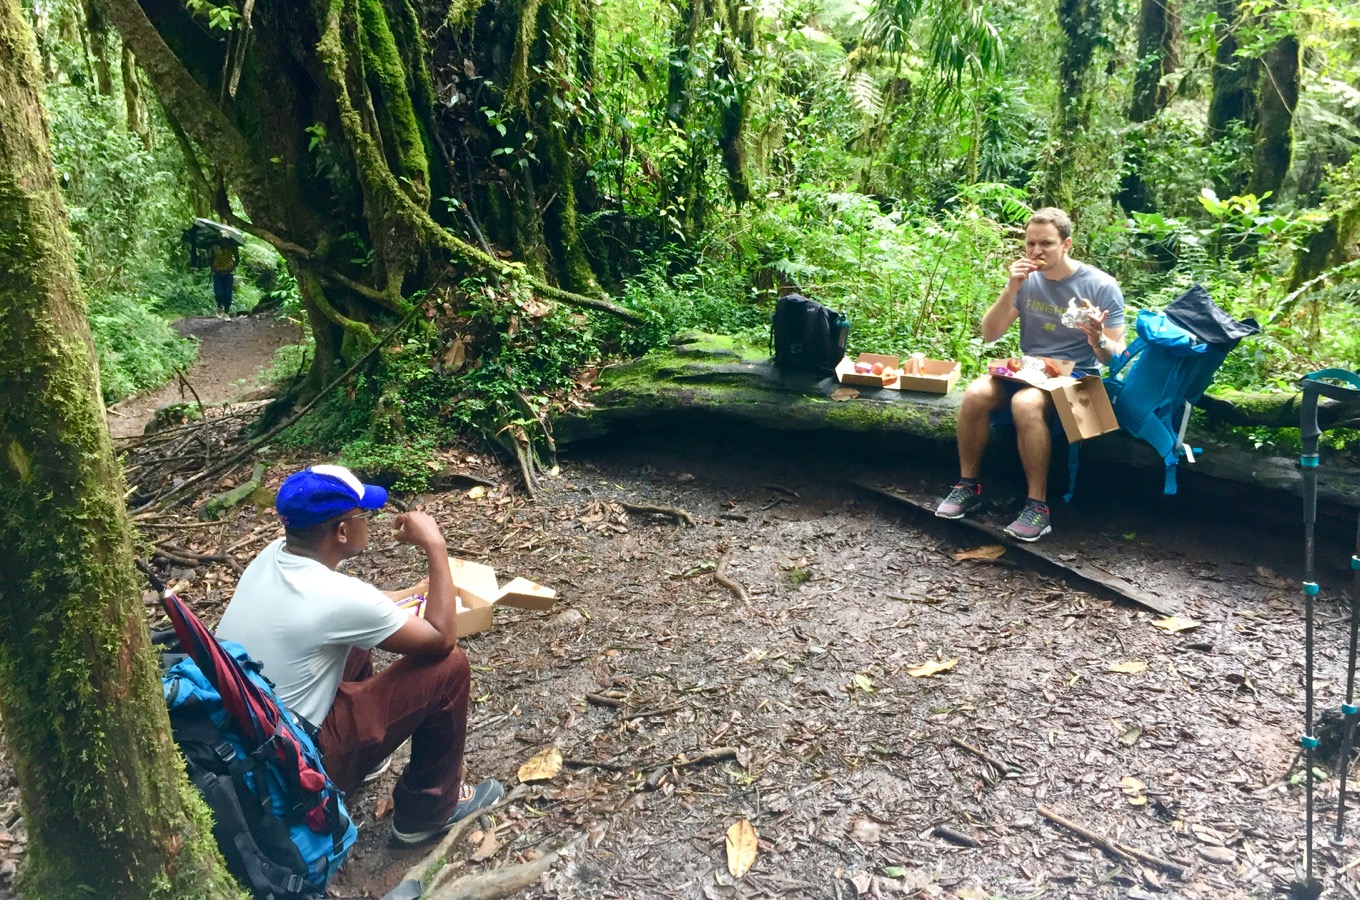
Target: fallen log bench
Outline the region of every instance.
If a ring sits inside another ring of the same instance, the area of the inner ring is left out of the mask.
[[[782,431],[827,431],[908,439],[933,444],[940,453],[952,453],[962,384],[946,395],[858,387],[855,398],[836,402],[831,395],[842,387],[835,380],[804,373],[781,373],[772,366],[766,350],[728,337],[691,333],[676,337],[669,348],[601,371],[591,407],[565,410],[554,419],[554,434],[559,445],[633,432],[641,425],[682,417]],[[1244,486],[1282,501],[1284,495],[1302,496],[1297,458],[1250,450],[1207,435],[1192,425],[1185,438],[1189,445],[1206,450],[1194,464],[1181,463],[1179,478],[1185,494],[1203,488],[1214,494],[1240,497]],[[1268,395],[1227,392],[1224,397],[1206,398],[1199,405],[1208,420],[1229,423],[1270,420],[1286,427],[1290,410],[1297,428],[1297,402],[1291,394]],[[1082,463],[1162,472],[1162,460],[1146,444],[1118,431],[1082,443]],[[1360,502],[1360,467],[1325,464],[1319,470],[1319,502],[1336,513],[1353,515]],[[1331,428],[1357,425],[1360,412],[1337,404],[1321,417]],[[1160,473],[1153,489],[1160,491]]]

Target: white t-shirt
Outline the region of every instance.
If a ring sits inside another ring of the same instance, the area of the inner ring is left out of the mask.
[[[245,570],[215,632],[218,638],[239,642],[264,667],[263,672],[287,707],[320,728],[332,705],[350,648],[372,649],[399,629],[408,617],[387,595],[364,581],[332,570],[316,560],[287,552],[281,537],[259,554]]]

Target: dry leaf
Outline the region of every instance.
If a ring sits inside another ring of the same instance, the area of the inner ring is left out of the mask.
[[[549,747],[536,754],[523,764],[518,771],[518,778],[521,783],[550,780],[560,772],[563,764],[563,758],[559,750],[554,747]]]
[[[392,813],[394,806],[393,796],[389,793],[380,798],[375,805],[374,812],[374,818],[378,820],[382,820],[388,817]]]
[[[757,853],[757,834],[751,823],[743,818],[730,826],[726,833],[726,849],[729,873],[736,879],[743,877],[753,866]]]
[[[476,500],[480,499],[486,496],[487,492],[487,487],[480,485],[478,485],[471,488],[466,495],[469,499]]]
[[[1144,671],[1148,668],[1148,662],[1140,660],[1134,660],[1111,665],[1108,670],[1115,673],[1134,674],[1140,673]]]
[[[1236,861],[1237,856],[1235,852],[1225,847],[1207,846],[1201,846],[1196,848],[1198,855],[1207,861],[1219,864],[1228,864]]]
[[[1140,793],[1146,790],[1146,784],[1139,779],[1133,776],[1124,776],[1119,783],[1121,789],[1125,794],[1132,795]]]
[[[947,661],[929,660],[925,663],[907,668],[908,674],[913,677],[927,677],[953,669],[958,662],[958,658],[954,658]]]
[[[868,819],[861,818],[854,821],[851,830],[851,835],[854,839],[863,843],[874,843],[880,840],[883,827],[878,823]]]
[[[852,387],[840,387],[831,393],[830,397],[833,401],[844,402],[855,398],[860,395],[860,391]]]
[[[851,883],[854,886],[858,896],[862,896],[869,892],[875,882],[870,874],[861,872],[851,877]]]
[[[1170,616],[1154,620],[1150,623],[1155,627],[1163,629],[1173,633],[1177,633],[1192,630],[1200,627],[1202,623],[1192,619],[1175,616]]]
[[[499,843],[497,839],[495,829],[488,829],[481,843],[478,847],[471,855],[472,860],[478,862],[488,859],[499,849]]]
[[[955,891],[955,896],[960,900],[989,900],[993,895],[979,887],[975,885],[971,885]]]
[[[1005,553],[1006,549],[1003,545],[984,545],[974,548],[956,552],[953,558],[957,561],[976,559],[998,559]]]

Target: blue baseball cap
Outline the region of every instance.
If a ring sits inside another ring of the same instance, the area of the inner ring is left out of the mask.
[[[334,465],[317,465],[289,476],[280,487],[276,499],[276,509],[286,528],[305,528],[328,520],[355,508],[372,510],[382,507],[387,499],[387,491],[383,487],[362,483],[348,468]]]

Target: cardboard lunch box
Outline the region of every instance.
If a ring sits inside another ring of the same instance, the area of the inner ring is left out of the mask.
[[[928,359],[916,360],[908,357],[903,366],[904,372],[899,378],[897,386],[899,390],[946,394],[957,384],[961,374],[961,364],[955,361]]]
[[[551,608],[556,601],[556,591],[522,577],[517,577],[502,586],[498,584],[495,572],[492,566],[450,557],[449,563],[459,608],[455,616],[458,633],[461,637],[487,630],[491,626],[494,609],[498,606],[543,610]],[[423,615],[425,602],[407,598],[397,604],[411,610],[413,614]]]
[[[995,377],[1029,384],[1049,393],[1068,441],[1074,443],[1114,431],[1120,428],[1101,377],[1095,375],[1075,377],[1070,374],[1075,365],[1072,361],[1045,359],[1051,370],[1062,373],[1040,378],[1030,376],[1002,375],[994,371],[994,367],[1006,364],[1014,360],[993,360],[988,363],[988,372]]]
[[[854,368],[857,363],[865,363],[869,364],[880,363],[886,368],[900,369],[900,360],[899,356],[870,353],[861,353],[853,360],[848,356],[843,357],[834,369],[839,383],[890,389],[899,389],[900,378],[892,383],[885,383],[883,376],[856,372]]]

